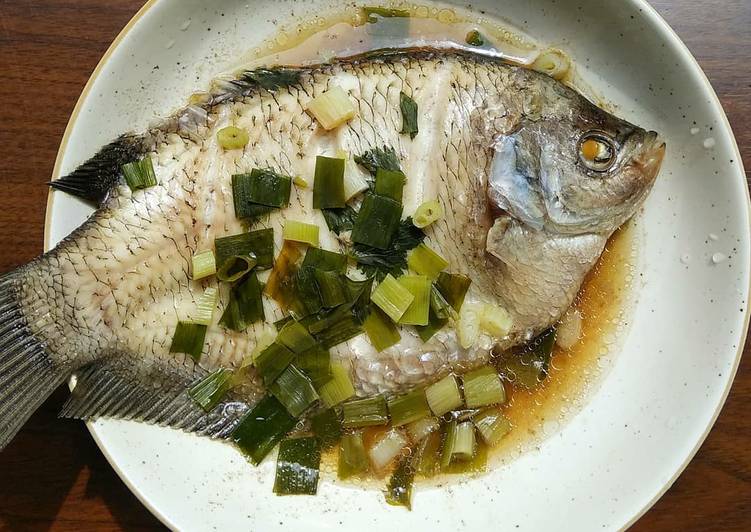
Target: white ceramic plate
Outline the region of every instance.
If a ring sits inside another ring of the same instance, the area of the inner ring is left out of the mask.
[[[598,392],[572,421],[534,451],[482,477],[442,489],[419,488],[412,513],[386,506],[380,492],[339,486],[323,480],[317,497],[277,497],[272,494],[273,460],[254,470],[232,447],[174,431],[125,422],[101,421],[91,424],[91,432],[116,471],[143,502],[168,526],[181,529],[320,530],[457,530],[461,529],[596,530],[621,528],[637,519],[672,483],[702,443],[726,397],[738,363],[747,325],[747,296],[749,292],[749,204],[743,169],[732,133],[715,94],[694,59],[668,26],[646,3],[638,0],[547,1],[477,0],[472,7],[509,21],[539,40],[569,51],[587,82],[617,105],[621,116],[665,134],[669,149],[663,170],[642,214],[641,265],[638,274],[639,302],[633,314],[630,329],[614,365]],[[253,0],[163,0],[149,2],[120,35],[91,78],[69,123],[56,168],[56,176],[69,171],[122,131],[142,129],[152,118],[168,114],[230,61],[277,30],[273,23],[308,17],[334,2],[264,2]],[[48,209],[48,248],[85,220],[90,209],[70,196],[55,193]]]

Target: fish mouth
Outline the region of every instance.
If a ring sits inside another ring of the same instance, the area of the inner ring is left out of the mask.
[[[666,150],[666,144],[659,135],[659,134],[653,131],[649,131],[646,136],[644,142],[644,147],[641,154],[634,160],[634,164],[639,170],[646,182],[653,182],[658,174],[665,156]]]

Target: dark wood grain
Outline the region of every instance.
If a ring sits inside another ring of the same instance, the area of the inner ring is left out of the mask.
[[[139,0],[0,0],[0,229],[0,273],[24,263],[42,251],[46,187],[67,120],[88,77],[114,37],[143,3]],[[66,395],[61,389],[48,400],[0,457],[0,529],[23,530],[160,530],[160,523],[139,503],[112,470],[81,423],[57,420],[56,416]],[[664,497],[633,528],[640,531],[707,530],[751,530],[751,386],[751,363],[748,346],[731,394],[717,424],[693,461]],[[656,0],[652,3],[686,42],[713,82],[734,128],[747,168],[751,166],[751,77],[748,73],[751,56],[751,2],[747,0]]]

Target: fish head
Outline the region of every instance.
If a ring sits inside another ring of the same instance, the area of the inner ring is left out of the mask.
[[[647,196],[659,171],[665,152],[665,144],[656,132],[643,129],[617,117],[596,106],[569,88],[551,80],[538,82],[533,98],[521,92],[520,117],[512,131],[500,131],[493,139],[494,152],[488,183],[489,199],[494,206],[513,215],[531,227],[564,234],[610,233],[629,219]]]

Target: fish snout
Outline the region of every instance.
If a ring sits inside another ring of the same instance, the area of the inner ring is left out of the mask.
[[[635,165],[638,167],[645,181],[650,182],[654,181],[661,167],[666,151],[666,144],[655,131],[651,131],[647,133],[642,151],[634,160]]]

